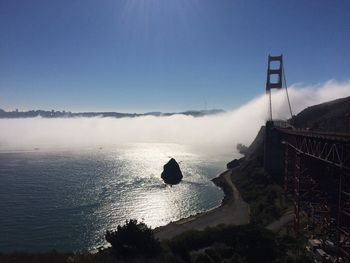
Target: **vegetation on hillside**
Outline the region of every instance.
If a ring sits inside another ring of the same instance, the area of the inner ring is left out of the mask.
[[[182,263],[192,263],[217,262],[221,263],[234,262],[250,263],[257,262],[310,262],[307,256],[300,254],[296,257],[297,251],[300,247],[297,240],[288,236],[284,236],[280,237],[274,233],[262,227],[251,225],[231,226],[222,225],[200,231],[196,230],[191,230],[162,243],[158,248],[157,253],[154,253],[154,249],[144,240],[143,247],[139,246],[137,251],[134,246],[133,250],[124,250],[123,257],[115,253],[114,248],[105,249],[96,254],[85,253],[69,254],[53,252],[42,254],[37,254],[15,253],[3,255],[0,254],[0,262],[5,263],[17,263],[22,262],[41,263],[45,262],[92,263],[131,263],[152,263],[159,262]],[[127,239],[127,244],[137,244],[141,243],[139,234],[131,234]],[[128,231],[134,232],[134,228],[138,223],[134,220],[129,220],[128,225],[120,226],[124,229],[133,229]],[[130,228],[130,221],[132,225]]]
[[[250,161],[248,166],[243,167],[239,172],[238,176],[233,177],[233,181],[239,190],[244,200],[249,203],[251,213],[250,217],[252,223],[257,224],[266,225],[281,217],[288,207],[288,204],[285,199],[282,187],[274,181],[274,179],[267,174],[259,164],[258,160],[256,159]]]
[[[160,245],[159,241],[155,239],[152,229],[148,227],[145,223],[136,221],[132,219],[128,221],[127,220],[125,226],[118,225],[117,230],[113,231],[107,231],[105,236],[106,240],[110,243],[112,247],[112,251],[116,256],[121,257],[133,257],[141,255],[149,256],[153,256],[157,254],[160,250]]]
[[[175,256],[179,257],[184,262],[194,262],[198,263],[203,262],[245,262],[249,263],[254,262],[311,262],[309,257],[303,253],[300,253],[300,242],[296,239],[290,236],[280,236],[258,225],[248,224],[250,225],[232,226],[223,225],[212,228],[208,228],[202,231],[192,230],[179,235],[168,242],[168,245]]]
[[[288,207],[288,203],[285,199],[282,186],[272,177],[264,171],[263,165],[264,155],[264,140],[263,140],[265,131],[264,127],[262,127],[252,144],[246,149],[246,156],[240,160],[240,165],[234,174],[232,179],[244,200],[249,203],[251,214],[251,222],[254,224],[266,225],[277,219],[285,212]]]
[[[282,247],[280,247],[273,233],[263,228],[251,225],[246,225],[244,226],[220,226],[213,228],[208,228],[203,231],[192,230],[184,233],[174,238],[169,242],[169,246],[174,254],[179,256],[186,262],[191,262],[191,252],[206,249],[201,253],[207,254],[207,257],[214,259],[214,262],[220,262],[231,257],[235,254],[249,262],[269,262],[273,261],[277,258],[282,257],[285,251]],[[250,252],[254,250],[254,254]]]

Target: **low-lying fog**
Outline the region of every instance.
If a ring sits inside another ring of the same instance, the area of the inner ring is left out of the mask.
[[[238,108],[222,114],[195,118],[190,116],[178,115],[166,117],[155,117],[151,116],[132,118],[60,118],[48,119],[39,117],[24,119],[0,119],[0,149],[31,147],[35,148],[46,147],[52,148],[57,147],[95,147],[117,145],[121,143],[146,142],[176,143],[189,145],[197,148],[205,153],[214,154],[225,154],[235,152],[236,143],[249,144],[254,138],[260,127],[266,121],[268,112],[268,103],[267,96],[261,95]],[[343,97],[350,96],[350,82],[341,83],[334,81],[330,81],[321,85],[311,86],[295,85],[289,86],[289,94],[294,115],[308,106]],[[290,117],[284,89],[273,93],[273,118],[286,119]]]

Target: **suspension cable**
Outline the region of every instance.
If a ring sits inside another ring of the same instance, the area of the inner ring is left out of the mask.
[[[289,98],[289,96],[287,86],[286,78],[285,76],[284,65],[282,65],[282,68],[283,80],[286,92],[288,102],[290,113],[292,119],[293,117],[293,115],[291,105]]]

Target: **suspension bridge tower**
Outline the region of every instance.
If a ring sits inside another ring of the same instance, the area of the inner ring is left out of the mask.
[[[267,83],[266,81],[266,92],[269,96],[269,121],[273,121],[272,108],[272,97],[271,90],[274,89],[281,89],[285,88],[288,104],[289,110],[291,117],[293,117],[292,112],[291,106],[288,93],[285,75],[283,63],[283,55],[277,56],[273,56],[269,55],[268,58]]]
[[[280,141],[281,141],[280,134],[274,129],[276,126],[279,127],[283,125],[287,125],[287,122],[281,121],[273,121],[272,100],[272,90],[275,89],[280,90],[285,88],[286,94],[290,115],[292,118],[292,111],[288,93],[286,81],[283,64],[283,56],[270,56],[269,54],[268,59],[267,79],[266,84],[266,93],[269,98],[269,115],[265,127],[264,152],[264,167],[267,172],[274,177],[278,181],[281,177],[284,170],[284,149]]]

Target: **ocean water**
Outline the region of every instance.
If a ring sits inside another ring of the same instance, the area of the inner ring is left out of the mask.
[[[106,230],[114,229],[128,219],[134,218],[140,220],[153,227],[164,225],[172,221],[214,208],[220,204],[224,193],[209,180],[224,169],[229,157],[216,157],[204,155],[183,145],[171,144],[140,143],[106,148],[98,147],[84,148],[71,150],[65,149],[21,149],[1,149],[0,154],[0,252],[13,251],[46,251],[54,249],[61,251],[75,251],[90,250],[105,244],[104,235]],[[173,156],[180,164],[184,177],[181,183],[172,187],[165,185],[160,177],[164,164]]]

